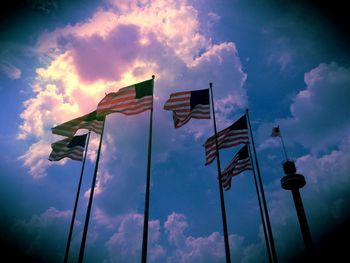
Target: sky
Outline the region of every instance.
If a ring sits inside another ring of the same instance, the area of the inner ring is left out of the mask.
[[[289,158],[296,163],[297,171],[305,176],[306,186],[300,190],[315,247],[321,257],[346,256],[346,248],[338,241],[349,233],[350,145],[350,99],[349,20],[340,1],[312,1],[194,0],[137,0],[125,1],[109,0],[51,1],[18,0],[1,3],[0,44],[0,99],[2,108],[0,136],[0,210],[2,252],[15,259],[37,262],[62,262],[81,166],[80,162],[67,159],[57,162],[49,162],[50,144],[63,138],[51,133],[51,127],[93,111],[105,94],[155,76],[148,262],[225,262],[225,257],[216,163],[205,166],[204,141],[213,134],[213,120],[192,120],[181,128],[174,130],[171,113],[162,109],[171,92],[208,88],[212,81],[218,130],[233,124],[248,108],[279,262],[294,262],[305,250],[291,193],[281,188],[284,157],[279,139],[270,137],[272,127],[279,125]],[[85,253],[84,262],[138,262],[141,257],[141,250],[148,143],[149,111],[132,117],[116,113],[107,117],[100,162]],[[252,172],[246,171],[233,179],[232,188],[224,193],[232,262],[268,262]],[[69,263],[77,261],[99,138],[92,133],[74,230]],[[225,167],[239,148],[221,150],[221,166]]]

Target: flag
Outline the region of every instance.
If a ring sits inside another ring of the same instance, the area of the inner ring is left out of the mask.
[[[231,187],[231,183],[232,177],[237,175],[244,171],[248,170],[252,170],[252,167],[248,151],[248,144],[247,144],[241,148],[233,158],[221,174],[222,180],[222,186],[223,186],[225,190],[229,190]]]
[[[144,111],[152,109],[153,105],[153,79],[152,79],[126,87],[120,89],[119,91],[107,94],[98,104],[97,108],[97,112],[98,116],[105,116],[111,113],[116,112],[122,113],[126,115],[135,115],[144,112]]]
[[[101,134],[102,132],[104,117],[97,117],[96,112],[97,111],[94,111],[90,113],[81,117],[71,120],[59,125],[54,127],[51,129],[53,134],[62,135],[62,136],[71,137],[80,129],[87,129],[93,131],[98,134]]]
[[[279,126],[275,127],[272,128],[271,137],[280,137],[280,131]]]
[[[52,151],[49,157],[50,162],[51,161],[58,161],[66,157],[74,160],[81,161],[83,160],[83,154],[85,146],[87,134],[84,135],[76,136],[75,136],[71,138],[67,138],[56,142],[51,145]]]
[[[165,110],[173,110],[173,116],[174,124],[175,128],[179,128],[188,122],[191,118],[200,119],[210,119],[210,110],[209,93],[209,89],[205,89],[203,90],[187,91],[172,93],[169,98],[166,102],[164,106]]]
[[[247,144],[249,141],[247,125],[246,115],[244,115],[233,124],[217,133],[218,149],[228,148],[236,146],[240,144]],[[206,165],[210,164],[216,157],[216,150],[215,135],[214,135],[207,139],[203,146],[205,147],[206,157]]]

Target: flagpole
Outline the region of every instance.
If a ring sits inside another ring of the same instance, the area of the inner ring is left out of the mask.
[[[279,128],[279,132],[282,145],[286,160],[287,162],[288,160],[288,158],[287,153],[285,147],[284,141],[282,135],[281,131]]]
[[[146,183],[145,198],[144,219],[143,231],[142,252],[141,262],[146,263],[147,261],[147,256],[148,236],[148,232],[149,210],[150,189],[151,169],[151,165],[152,143],[152,137],[153,115],[153,103],[154,85],[154,81],[155,77],[156,76],[152,75],[153,82],[152,99],[152,106],[150,114],[149,138],[148,149],[147,171]]]
[[[80,192],[81,186],[84,170],[88,147],[90,136],[91,131],[89,130],[86,141],[86,145],[85,150],[83,161],[81,171],[78,185],[77,192],[75,200],[73,212],[71,220],[70,226],[67,243],[66,246],[64,261],[64,263],[66,263],[68,260],[69,253],[71,240],[73,229],[76,213],[78,203]]]
[[[249,131],[253,150],[254,154],[255,163],[257,172],[258,178],[261,194],[265,216],[267,228],[269,236],[270,245],[273,261],[273,262],[277,263],[278,262],[275,248],[273,235],[267,207],[266,202],[264,191],[264,188],[262,182],[260,170],[256,152],[255,145],[252,132],[249,115],[249,112],[247,108],[246,110],[247,120],[249,127]]]
[[[255,170],[255,166],[254,168],[253,163],[252,156],[250,146],[248,146],[250,160],[253,167],[253,176],[255,184],[255,187],[257,195],[259,205],[259,209],[261,217],[261,219],[263,227],[264,234],[266,246],[270,263],[272,262],[271,250],[268,238],[266,227],[266,225],[262,208],[260,194],[259,192],[257,180]]]
[[[84,262],[83,261],[84,253],[86,241],[88,228],[91,211],[92,204],[95,187],[99,162],[100,155],[102,144],[104,130],[106,117],[104,117],[102,130],[100,138],[99,146],[97,154],[95,167],[94,174],[90,191],[89,203],[88,204],[87,210],[84,227],[82,239],[80,249],[78,261],[80,263]]]
[[[212,87],[212,83],[210,81],[209,86],[210,84],[211,100],[213,117],[214,127],[215,137],[215,141],[217,157],[217,163],[218,177],[220,196],[221,209],[222,215],[223,229],[224,235],[225,251],[226,259],[226,263],[231,263],[229,242],[227,225],[226,218],[226,212],[225,207],[224,196],[222,186],[221,170],[220,159],[218,144],[217,133],[216,122],[214,104]]]

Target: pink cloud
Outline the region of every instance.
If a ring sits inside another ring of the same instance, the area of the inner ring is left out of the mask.
[[[77,72],[82,80],[88,82],[94,82],[101,79],[106,80],[116,80],[120,79],[122,74],[132,66],[139,53],[142,53],[142,46],[140,43],[140,37],[139,28],[134,25],[119,25],[105,37],[103,37],[97,34],[88,37],[74,36],[72,35],[63,39],[62,41],[67,41],[72,55]]]
[[[19,128],[19,138],[24,139],[34,137],[42,144],[50,145],[53,138],[50,132],[52,126],[82,115],[93,109],[106,92],[115,91],[124,86],[149,78],[152,74],[156,74],[155,103],[155,115],[158,123],[156,128],[171,134],[168,113],[162,110],[163,103],[171,92],[182,90],[198,89],[208,86],[209,81],[214,81],[215,99],[219,102],[220,114],[218,121],[220,127],[227,123],[233,112],[243,107],[246,103],[246,91],[242,88],[247,76],[243,71],[235,44],[231,42],[213,44],[211,38],[202,34],[197,10],[186,1],[145,1],[140,5],[136,2],[124,11],[113,7],[107,10],[99,9],[88,20],[59,28],[51,32],[46,32],[38,39],[37,52],[49,62],[36,70],[37,77],[33,86],[33,97],[24,102],[24,109],[21,115],[23,121]],[[189,123],[183,130],[187,136],[194,136],[198,139],[207,135],[209,122],[198,122]],[[129,137],[128,131],[112,129],[114,137],[118,132],[118,139],[111,143],[121,143]],[[46,171],[44,155],[37,154],[36,157],[42,176]],[[164,148],[171,153],[174,144],[162,138],[163,142],[170,145],[159,150],[159,154],[164,156]],[[29,158],[34,159],[35,152],[22,154],[26,166],[30,167]],[[110,117],[105,134],[109,133],[108,125],[120,127],[114,117]],[[144,138],[144,129],[137,127],[134,137]],[[139,119],[135,117],[121,120],[130,124],[146,117]],[[111,164],[107,160],[101,168],[110,166],[102,173],[108,175]],[[228,101],[225,97],[234,99],[234,107],[227,107]],[[142,186],[143,181],[139,180],[136,188],[144,190]],[[118,185],[129,185],[115,180]],[[101,180],[100,190],[105,189]],[[135,154],[130,151],[129,155]]]

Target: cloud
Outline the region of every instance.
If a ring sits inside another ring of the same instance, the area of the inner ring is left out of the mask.
[[[341,145],[339,150],[334,150],[318,157],[311,154],[300,156],[296,161],[297,172],[305,175],[306,185],[300,191],[302,198],[312,237],[315,248],[319,249],[323,242],[328,243],[323,240],[323,235],[329,231],[331,231],[333,226],[339,225],[349,217],[347,208],[350,202],[350,197],[349,193],[350,181],[349,177],[350,167],[349,163],[350,159],[349,143]],[[291,260],[295,256],[304,252],[304,246],[296,213],[291,193],[278,187],[267,193],[269,200],[269,211],[275,239],[277,252],[280,260]]]
[[[117,231],[106,243],[109,253],[110,258],[110,262],[134,262],[140,260],[142,239],[143,227],[143,215],[135,213],[124,215],[121,221]],[[160,236],[160,224],[159,220],[149,220],[149,227],[148,246],[149,250],[148,257],[151,262],[160,262],[156,260],[158,260],[165,255],[165,251],[163,247],[158,244]]]
[[[118,0],[117,5],[108,9],[98,9],[90,18],[78,23],[55,29],[40,36],[37,43],[36,50],[43,62],[42,67],[36,69],[36,77],[32,87],[33,97],[24,102],[18,139],[36,141],[21,158],[32,176],[41,178],[46,175],[48,150],[50,143],[61,138],[51,135],[50,128],[55,125],[80,116],[94,109],[99,100],[108,92],[115,91],[122,87],[150,78],[152,74],[156,74],[154,113],[154,142],[153,155],[154,160],[168,159],[184,149],[189,139],[200,139],[207,135],[212,129],[211,123],[198,120],[192,121],[182,130],[183,134],[179,138],[173,128],[170,113],[162,110],[163,103],[172,91],[207,88],[210,81],[214,82],[214,92],[220,114],[217,121],[221,125],[228,122],[231,115],[246,104],[246,91],[242,88],[247,76],[243,71],[235,44],[231,42],[214,43],[210,37],[203,35],[198,19],[198,11],[185,1],[170,1],[132,2],[129,7],[121,7]],[[149,112],[129,117],[116,114],[108,116],[107,120],[94,200],[95,213],[93,218],[97,225],[90,225],[89,234],[93,236],[88,251],[98,251],[95,258],[108,257],[113,263],[117,260],[132,262],[139,260],[142,236],[143,216],[135,211],[143,204],[149,117]],[[168,252],[168,247],[164,247],[163,242],[168,237],[163,233],[159,220],[151,220],[150,225],[149,261],[156,262],[177,262],[176,252],[189,261],[204,258],[202,254],[209,253],[211,258],[222,259],[223,237],[215,232],[205,237],[192,237],[184,236],[185,244],[181,247],[175,247],[176,253]],[[93,135],[88,156],[90,162],[95,160],[98,141],[97,136]],[[231,234],[230,239],[236,244],[241,244],[242,238]],[[234,99],[234,107],[228,107],[228,97]],[[234,246],[235,254],[239,254],[239,247]],[[181,217],[173,220],[181,222]],[[116,231],[110,236],[111,229]],[[195,253],[192,257],[191,250]]]
[[[174,249],[168,258],[168,262],[220,262],[225,261],[224,237],[217,232],[214,232],[207,236],[203,237],[186,236],[185,231],[189,226],[187,221],[185,215],[176,213],[173,213],[169,215],[164,225],[165,232],[169,243],[173,245]],[[239,261],[242,259],[242,252],[243,248],[242,246],[244,238],[237,235],[229,234],[229,239],[231,246],[231,255],[234,261]]]
[[[295,55],[290,51],[282,50],[278,52],[275,51],[273,54],[272,53],[268,59],[268,62],[271,63],[275,63],[279,65],[281,71],[285,71],[292,63]]]
[[[133,1],[126,7],[118,1],[111,3],[108,9],[99,8],[89,19],[72,25],[68,25],[42,34],[38,39],[36,50],[42,61],[46,61],[42,67],[36,69],[36,77],[32,87],[33,96],[23,103],[24,109],[21,114],[22,122],[19,128],[18,138],[25,140],[33,138],[37,144],[48,145],[57,139],[50,134],[51,127],[94,110],[97,104],[106,92],[115,91],[122,87],[150,78],[152,74],[156,74],[155,103],[155,116],[159,130],[169,129],[169,113],[162,110],[162,105],[170,93],[175,91],[196,89],[207,87],[210,81],[214,82],[214,92],[220,114],[217,121],[220,125],[229,121],[235,111],[246,104],[246,91],[242,88],[247,76],[244,72],[234,42],[213,43],[210,37],[201,34],[201,25],[198,19],[198,11],[186,1],[169,1]],[[34,159],[39,162],[40,177],[44,176],[47,165],[43,159],[45,155],[29,149],[21,158],[27,167],[31,167],[31,163],[26,159]],[[189,124],[182,131],[197,138],[207,135],[209,124],[202,121],[198,126]],[[145,138],[146,129],[139,129],[135,136]],[[228,98],[234,99],[234,107],[228,107]],[[134,122],[140,119],[133,117],[123,122]],[[128,139],[128,133],[124,132],[121,136]],[[106,158],[103,167],[110,164]],[[109,174],[106,168],[104,174]]]
[[[191,227],[187,217],[183,214],[172,212],[162,225],[158,219],[149,221],[148,254],[148,259],[152,262],[221,262],[225,260],[224,237],[217,232],[213,232],[205,236],[199,236],[195,237],[187,234]],[[108,252],[108,258],[107,262],[115,262],[117,259],[121,262],[133,262],[139,260],[141,252],[143,221],[143,215],[133,212],[116,216],[110,216],[98,208],[93,219],[98,221],[100,232],[102,227],[107,227],[109,233],[115,226],[117,229],[111,236],[107,236],[107,240],[104,245]],[[238,262],[267,262],[267,257],[265,247],[263,243],[251,243],[245,244],[245,238],[239,235],[231,234],[229,238],[231,249],[231,258]]]
[[[184,244],[186,239],[184,232],[188,227],[188,222],[187,224],[186,217],[182,214],[178,214],[173,212],[172,214],[168,216],[167,220],[164,224],[164,227],[166,232],[168,236],[168,241],[172,244],[177,245],[175,246],[180,246]]]
[[[12,228],[14,235],[18,240],[18,244],[26,254],[37,256],[46,261],[58,262],[63,260],[66,238],[66,232],[61,230],[66,228],[68,233],[68,227],[72,213],[71,211],[60,211],[53,207],[50,207],[43,213],[39,215],[33,215],[29,221],[21,220],[16,220]]]
[[[322,234],[326,233],[333,226],[341,223],[348,214],[346,207],[350,201],[350,197],[348,191],[350,183],[348,175],[350,170],[349,161],[349,137],[350,123],[348,117],[350,110],[347,100],[350,94],[348,88],[350,81],[349,75],[350,69],[342,67],[334,62],[328,64],[322,63],[315,68],[305,73],[304,78],[306,88],[297,93],[293,100],[290,118],[275,120],[274,124],[264,124],[259,127],[259,138],[266,138],[271,132],[271,128],[279,124],[283,133],[283,137],[289,149],[295,149],[300,144],[311,151],[295,158],[298,172],[304,175],[307,183],[305,187],[301,189],[301,193],[312,236],[316,246],[320,245]],[[280,257],[286,260],[299,253],[303,253],[303,244],[292,198],[290,193],[280,188],[278,179],[270,186],[269,197],[269,208],[276,239],[276,246]],[[270,138],[263,141],[259,148],[263,153],[272,147],[282,147],[277,139]],[[273,167],[269,167],[271,173],[276,172]],[[281,166],[278,172],[282,172]],[[293,253],[290,252],[293,246]]]
[[[284,35],[284,32],[277,32],[280,30],[273,29],[275,30],[266,30],[263,32],[268,42],[272,41],[267,48],[266,60],[267,58],[267,64],[272,66],[277,65],[282,73],[285,72],[291,73],[290,72],[295,69],[293,63],[296,59],[298,54],[298,46],[294,44],[293,46],[291,43],[293,40],[288,36]],[[298,43],[298,45],[303,45],[301,44],[307,45],[304,38],[303,43]],[[277,33],[277,37],[275,34]],[[294,30],[296,29],[291,29]]]
[[[349,118],[350,108],[348,101],[350,94],[348,87],[350,83],[350,69],[339,66],[334,62],[327,64],[321,64],[311,71],[306,73],[304,78],[307,88],[299,92],[295,98],[291,108],[291,112],[294,118],[288,122],[289,126],[294,126],[296,131],[297,137],[305,146],[316,148],[325,147],[335,145],[342,141],[344,137],[348,134],[350,126]]]
[[[159,219],[149,220],[148,251],[148,261],[153,262],[221,262],[225,260],[224,239],[222,235],[216,232],[203,236],[194,237],[186,234],[190,227],[186,215],[173,212],[167,218],[162,226]],[[108,215],[101,209],[95,209],[93,220],[90,223],[86,253],[86,260],[112,262],[134,262],[140,259],[142,242],[143,224],[143,215],[133,212],[112,217]],[[30,220],[17,220],[12,228],[14,235],[19,238],[18,243],[26,254],[39,256],[43,259],[55,262],[62,260],[66,241],[66,232],[61,229],[68,229],[69,222],[72,214],[70,210],[62,211],[50,206],[43,214],[33,215]],[[243,244],[245,239],[241,236],[231,234],[229,238],[231,247],[231,259],[240,262],[264,262],[267,258],[264,248],[260,243]],[[73,237],[71,253],[71,258],[76,258],[81,235],[81,223],[77,220],[76,225],[80,234]]]
[[[83,81],[94,82],[100,79],[107,80],[113,80],[120,79],[123,73],[133,67],[135,60],[142,51],[142,45],[140,42],[140,35],[139,28],[134,25],[119,25],[107,35],[109,36],[104,38],[96,34],[88,38],[84,37],[73,37],[63,40],[71,45],[72,58],[73,58],[78,75]]]
[[[54,14],[58,7],[58,2],[57,0],[53,0],[49,1],[45,0],[45,1],[40,0],[38,1],[28,1],[28,3],[26,4],[30,5],[31,8],[38,10],[46,14]]]
[[[216,24],[221,18],[218,14],[212,11],[211,11],[207,13],[208,17],[208,28],[212,28],[214,24]]]
[[[21,70],[17,67],[7,62],[3,61],[1,61],[0,64],[0,71],[1,71],[5,74],[11,79],[16,80],[21,78]]]
[[[31,176],[35,179],[39,179],[45,176],[46,176],[46,167],[50,165],[50,162],[48,161],[48,157],[51,151],[50,145],[42,141],[39,141],[39,142],[32,144],[28,150],[25,154],[19,157],[20,160],[24,160],[24,165],[28,167],[29,167],[29,172]]]
[[[309,198],[310,205],[306,207],[312,211],[309,213],[319,214],[323,214],[323,218],[322,222],[314,221],[319,226],[315,226],[315,228],[325,227],[327,222],[341,220],[343,216],[347,215],[346,207],[350,200],[349,190],[350,180],[348,175],[350,171],[350,166],[349,135],[347,141],[347,142],[340,146],[340,150],[334,150],[319,157],[311,155],[306,155],[299,158],[296,163],[299,171],[304,174],[307,181],[305,192],[306,198]],[[322,196],[322,202],[319,201],[320,196]]]
[[[302,90],[294,97],[293,102],[290,108],[292,117],[285,119],[279,119],[275,120],[275,124],[269,124],[261,125],[259,134],[269,134],[271,133],[271,128],[279,124],[282,130],[284,138],[287,144],[299,143],[314,152],[325,151],[341,144],[348,135],[350,128],[350,122],[348,117],[350,113],[350,108],[348,102],[350,95],[348,87],[350,83],[350,69],[339,66],[337,63],[333,62],[329,64],[321,63],[315,68],[305,74],[304,79],[307,88]],[[264,148],[269,145],[273,145],[273,142],[265,142]]]

